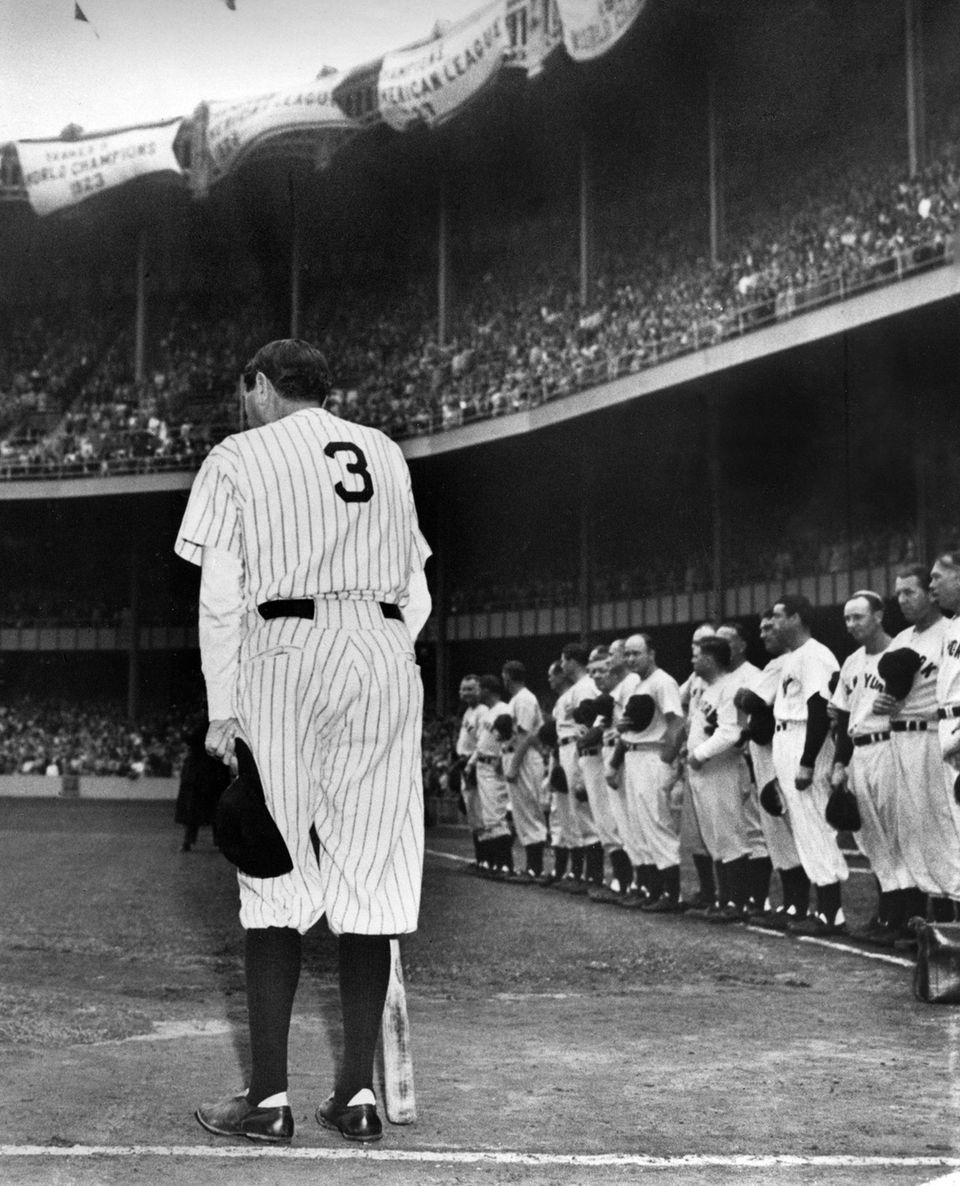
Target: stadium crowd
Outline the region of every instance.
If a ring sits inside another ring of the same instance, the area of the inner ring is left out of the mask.
[[[321,292],[305,314],[302,335],[318,342],[335,361],[340,384],[327,405],[342,416],[371,423],[398,437],[445,430],[472,420],[519,411],[691,351],[943,260],[952,246],[960,172],[954,138],[914,177],[874,156],[825,161],[820,172],[807,169],[803,191],[755,193],[731,217],[723,259],[716,265],[697,251],[698,236],[659,217],[639,216],[636,204],[599,211],[593,288],[589,305],[580,305],[578,274],[569,249],[572,228],[553,219],[497,227],[497,247],[479,258],[454,307],[448,342],[437,341],[434,288],[427,276],[339,284],[335,296]],[[192,466],[237,420],[235,389],[238,368],[272,324],[264,306],[206,299],[159,306],[153,311],[154,345],[148,378],[134,382],[132,330],[111,313],[79,318],[73,309],[11,310],[0,360],[0,477]]]
[[[687,914],[717,924],[753,923],[798,935],[847,936],[882,948],[915,946],[915,918],[955,922],[960,908],[960,592],[960,551],[942,552],[933,566],[910,564],[899,568],[892,593],[908,626],[893,637],[884,630],[884,597],[872,590],[856,590],[841,610],[854,650],[842,663],[813,636],[812,606],[799,594],[782,593],[761,617],[762,666],[746,658],[753,641],[740,622],[704,623],[692,633],[690,670],[675,678],[657,664],[656,638],[643,631],[591,648],[570,641],[548,670],[552,706],[545,713],[519,661],[506,661],[500,674],[464,675],[459,686],[463,712],[450,779],[474,838],[474,873],[503,882],[584,895],[592,902],[663,915]],[[875,876],[878,893],[874,918],[850,930],[843,909],[843,886],[850,874],[840,834],[853,839]],[[689,858],[697,875],[696,891],[683,893],[680,868]]]

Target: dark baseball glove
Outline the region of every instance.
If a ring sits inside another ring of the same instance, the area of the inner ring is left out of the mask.
[[[573,718],[576,723],[584,727],[588,727],[592,726],[597,717],[596,702],[593,698],[586,698],[573,708]]]
[[[512,738],[514,729],[514,723],[511,715],[506,712],[497,716],[493,722],[493,730],[501,741],[507,741]]]
[[[538,739],[543,747],[549,749],[556,749],[558,744],[558,739],[556,721],[551,718],[544,723],[538,731]]]
[[[762,789],[759,796],[761,805],[771,816],[778,817],[785,815],[785,805],[781,785],[776,777],[767,783]]]
[[[286,845],[277,826],[266,805],[261,779],[250,750],[242,740],[236,739],[238,773],[220,797],[217,810],[216,828],[219,847],[228,860],[248,876],[264,879],[277,877],[293,871],[293,863]]]
[[[886,692],[896,700],[903,700],[909,692],[915,675],[922,663],[921,655],[909,648],[901,648],[894,650],[889,650],[882,654],[878,662],[878,674],[884,680]]]
[[[651,696],[644,694],[639,694],[630,697],[625,705],[623,716],[633,731],[642,732],[648,728],[654,717],[657,705]]]
[[[608,726],[612,725],[614,706],[613,698],[607,693],[601,693],[594,701],[596,713],[594,718],[599,720],[602,725]]]
[[[771,744],[775,730],[775,721],[772,709],[760,700],[761,708],[750,711],[746,731],[748,738],[756,744],[764,746]]]
[[[582,753],[588,750],[595,749],[602,744],[604,729],[600,726],[596,726],[587,730],[582,736],[577,739],[576,746],[578,753]]]
[[[846,786],[841,783],[837,785],[832,789],[825,808],[825,817],[828,824],[838,831],[848,831],[853,832],[859,830],[861,826],[861,818],[857,801],[855,794]]]

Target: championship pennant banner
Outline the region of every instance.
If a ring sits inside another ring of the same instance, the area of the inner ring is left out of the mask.
[[[205,147],[210,181],[216,181],[228,173],[246,153],[264,141],[294,130],[312,129],[337,133],[347,131],[355,126],[333,98],[333,92],[340,79],[340,75],[332,75],[301,86],[233,103],[213,102],[206,105]]]
[[[441,36],[421,46],[389,53],[383,58],[378,85],[379,114],[393,129],[402,130],[417,120],[431,126],[442,123],[480,93],[499,71],[508,47],[506,24],[506,0],[497,0],[450,28]]]
[[[577,61],[588,61],[599,57],[609,51],[629,30],[644,7],[646,0],[556,0],[563,31],[564,44],[571,58]]]
[[[83,138],[74,141],[56,140],[16,141],[16,148],[29,201],[38,215],[47,215],[141,176],[164,171],[183,173],[173,151],[173,143],[183,120],[179,117],[175,120],[126,130],[108,135]]]

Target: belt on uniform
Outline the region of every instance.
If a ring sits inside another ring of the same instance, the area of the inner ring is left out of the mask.
[[[860,747],[888,740],[890,736],[890,731],[882,731],[857,735],[852,738],[854,746]]]
[[[796,724],[802,724],[805,722],[797,721],[783,720],[785,721],[777,721],[775,725],[775,731],[778,732],[786,730],[790,726]]]
[[[600,753],[600,747],[594,747],[580,751],[578,752],[580,757],[598,756]]]
[[[280,617],[294,617],[313,620],[316,612],[315,600],[308,598],[302,599],[285,599],[268,601],[258,605],[258,612],[265,621]],[[403,620],[402,611],[398,605],[391,603],[378,603],[385,619]]]
[[[577,736],[569,736],[564,738],[559,739],[559,746],[564,746],[572,743],[577,740]]]
[[[624,749],[629,752],[635,752],[641,750],[648,750],[652,751],[661,747],[661,741],[639,741],[629,742],[622,743]]]
[[[960,717],[960,704],[955,704],[940,708],[937,714],[939,719],[951,719]]]
[[[492,755],[478,755],[477,758],[478,763],[486,765],[496,765],[500,760],[499,756]]]
[[[891,730],[894,732],[913,732],[926,731],[928,728],[928,721],[919,719],[910,719],[906,720],[891,721]]]
[[[504,755],[512,754],[516,751],[514,747],[507,747],[505,746],[501,748],[501,753]]]

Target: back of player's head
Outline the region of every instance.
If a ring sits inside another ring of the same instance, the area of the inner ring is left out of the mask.
[[[572,661],[581,666],[586,666],[589,658],[589,652],[581,643],[573,641],[564,645],[561,652],[562,659]]]
[[[504,663],[502,671],[504,678],[519,683],[526,683],[526,670],[525,666],[522,662],[515,660],[509,660]]]
[[[797,616],[804,627],[811,628],[813,621],[813,607],[808,598],[802,594],[796,593],[786,593],[777,599],[777,604],[782,605],[787,617]]]
[[[270,380],[278,394],[285,399],[313,404],[323,404],[332,387],[332,376],[325,356],[318,348],[300,339],[280,339],[268,343],[259,349],[243,369],[242,378],[245,391],[253,386],[258,371]]]
[[[906,580],[912,578],[916,578],[921,589],[925,590],[929,590],[930,586],[930,570],[928,566],[920,563],[911,563],[900,567],[897,571],[896,575],[897,579]]]
[[[847,602],[857,599],[864,599],[872,612],[877,612],[882,611],[884,607],[882,598],[879,594],[872,590],[861,589],[853,592]]]
[[[482,693],[491,693],[499,696],[502,692],[502,686],[500,678],[492,673],[480,676],[478,683]]]
[[[700,653],[713,659],[721,670],[728,670],[732,661],[731,648],[727,640],[715,635],[702,638],[694,644],[699,648]]]

